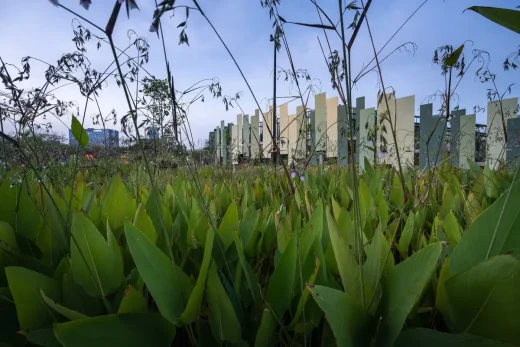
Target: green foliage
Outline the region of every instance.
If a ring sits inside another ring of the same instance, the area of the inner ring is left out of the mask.
[[[83,148],[87,147],[89,142],[89,137],[82,125],[77,118],[73,115],[72,117],[71,130],[74,137]]]
[[[62,186],[47,181],[35,183],[29,173],[24,180],[16,180],[20,173],[10,172],[0,186],[4,199],[0,207],[0,307],[4,324],[0,328],[0,340],[12,345],[68,346],[215,345],[259,346],[282,345],[395,346],[428,345],[520,344],[517,336],[520,268],[518,235],[518,210],[514,204],[520,197],[520,185],[507,172],[454,170],[446,165],[439,174],[439,183],[432,186],[430,172],[420,176],[411,171],[404,176],[409,191],[405,200],[399,176],[389,169],[373,166],[359,180],[359,202],[353,201],[351,176],[347,170],[306,171],[304,182],[295,182],[296,194],[289,196],[287,182],[258,168],[237,175],[200,169],[200,182],[196,185],[186,179],[183,170],[159,183],[155,191],[147,184],[133,184],[125,172],[108,177],[84,170],[74,181]],[[354,228],[354,203],[359,203],[362,227],[359,235]]]
[[[469,9],[502,26],[515,32],[520,34],[520,11],[516,10],[500,8],[489,7],[479,6],[473,6],[467,9]]]

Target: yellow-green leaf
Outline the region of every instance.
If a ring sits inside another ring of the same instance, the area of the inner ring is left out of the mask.
[[[123,269],[122,264],[96,227],[91,222],[91,221],[80,212],[74,212],[72,220],[72,228],[71,251],[70,266],[74,281],[81,286],[88,295],[94,297],[105,297],[115,292],[119,289],[123,279]]]
[[[38,329],[48,327],[54,322],[54,318],[51,312],[42,299],[40,289],[45,291],[49,297],[55,300],[59,300],[61,296],[61,292],[59,283],[53,279],[31,270],[20,267],[6,267],[5,271],[11,294],[15,303],[20,328],[25,330],[34,329]]]

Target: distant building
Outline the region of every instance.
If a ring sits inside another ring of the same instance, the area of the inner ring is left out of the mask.
[[[109,129],[103,129],[87,128],[85,130],[88,135],[89,139],[89,147],[105,147],[103,146],[112,147],[119,147],[119,133],[117,130]],[[69,130],[69,143],[72,147],[78,145],[78,142],[73,135],[71,130]]]
[[[159,130],[159,128],[154,126],[150,126],[145,129],[145,135],[147,139],[151,140],[155,139],[159,139],[160,135]]]

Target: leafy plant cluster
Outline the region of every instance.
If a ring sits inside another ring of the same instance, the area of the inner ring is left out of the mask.
[[[131,184],[132,170],[108,177],[94,170],[80,170],[72,184],[57,184],[31,171],[10,171],[0,186],[0,306],[2,313],[0,340],[6,345],[73,346],[168,346],[177,345],[298,346],[313,345],[364,346],[510,345],[520,344],[517,332],[518,325],[520,272],[517,201],[520,196],[520,182],[507,171],[495,172],[475,166],[467,173],[445,164],[434,173],[407,172],[405,185],[411,194],[405,199],[399,175],[392,169],[367,165],[358,182],[361,238],[358,243],[353,226],[352,174],[346,169],[306,172],[303,180],[294,180],[295,195],[287,195],[288,185],[279,175],[254,167],[232,177],[229,172],[201,168],[198,188],[183,171],[153,189],[148,183]]]

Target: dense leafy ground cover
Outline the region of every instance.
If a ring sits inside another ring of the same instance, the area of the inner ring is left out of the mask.
[[[508,171],[494,172],[476,167],[466,172],[445,165],[433,172],[406,172],[406,195],[397,174],[389,168],[368,168],[358,181],[360,229],[356,229],[352,180],[348,170],[309,171],[294,180],[296,192],[292,195],[283,175],[253,168],[235,174],[210,168],[199,170],[194,180],[190,172],[163,173],[155,183],[156,190],[129,170],[107,175],[95,171],[81,170],[73,184],[59,181],[56,174],[50,176],[11,170],[0,186],[0,342],[10,346],[168,346],[172,345],[303,346],[476,346],[507,346],[520,344],[520,259],[519,209],[520,185]]]

